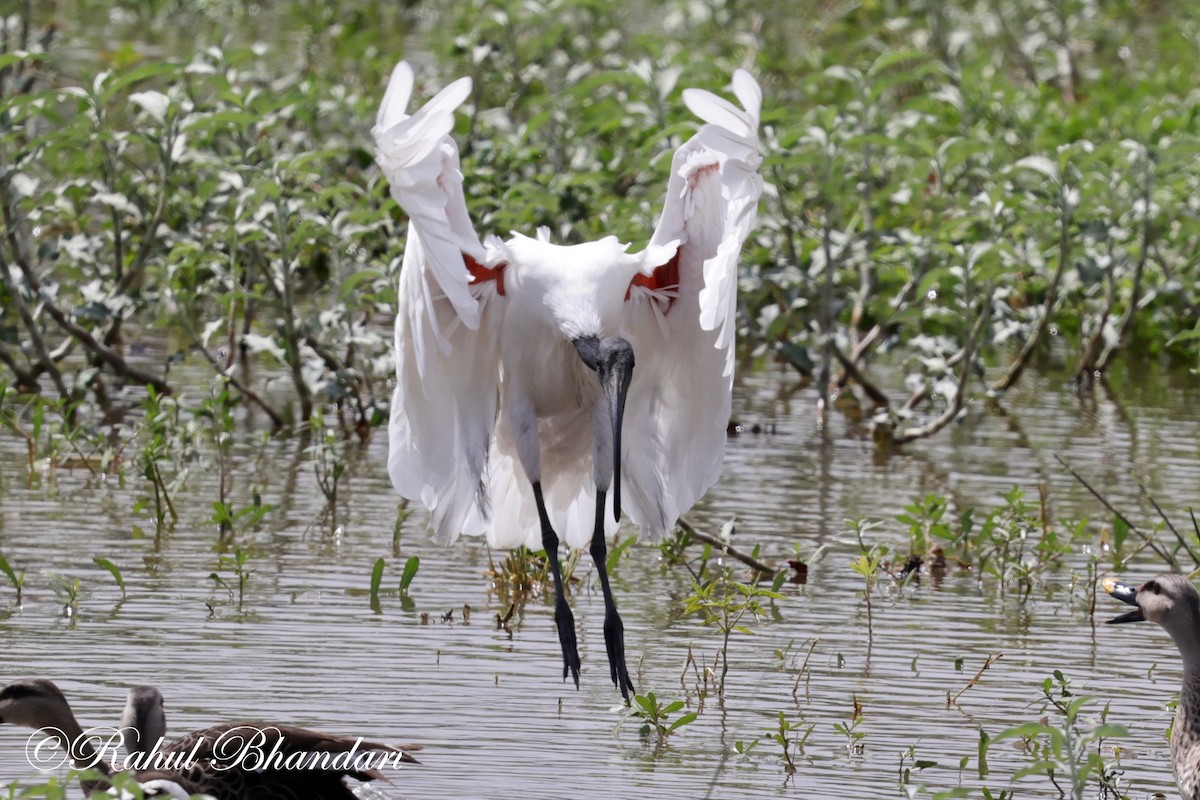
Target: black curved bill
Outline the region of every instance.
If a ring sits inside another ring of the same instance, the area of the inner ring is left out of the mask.
[[[627,395],[631,381],[634,364],[632,352],[627,343],[620,339],[625,348],[612,360],[608,378],[603,387],[604,393],[609,403],[612,428],[614,466],[613,467],[613,509],[614,519],[619,522],[621,515],[621,462],[623,421]]]
[[[612,428],[613,460],[612,490],[614,518],[619,522],[621,514],[621,463],[623,418],[634,366],[633,350],[629,342],[616,336],[601,340],[594,336],[576,338],[573,343],[580,357],[587,366],[596,371],[604,398],[607,404]]]

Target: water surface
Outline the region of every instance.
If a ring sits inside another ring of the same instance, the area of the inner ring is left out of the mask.
[[[902,753],[937,763],[914,778],[934,790],[979,783],[975,762],[979,733],[1040,718],[1038,684],[1060,668],[1085,692],[1111,702],[1111,718],[1131,728],[1123,764],[1138,796],[1173,789],[1162,737],[1179,670],[1171,643],[1158,628],[1109,628],[1096,624],[1121,610],[1105,597],[1093,618],[1081,587],[1088,555],[1081,548],[1025,601],[963,570],[896,591],[883,582],[874,594],[871,637],[859,577],[848,568],[857,547],[839,537],[847,518],[864,516],[889,521],[871,535],[904,553],[908,533],[893,518],[903,507],[929,491],[951,497],[955,510],[990,507],[1015,483],[1036,499],[1038,482],[1047,484],[1055,519],[1107,518],[1100,507],[1052,458],[1059,452],[1148,530],[1153,523],[1136,488],[1141,480],[1181,525],[1200,485],[1200,425],[1188,406],[1197,382],[1150,365],[1137,375],[1115,371],[1111,391],[1082,396],[1057,379],[1052,365],[994,408],[972,407],[966,419],[934,438],[881,457],[854,415],[835,410],[823,432],[816,423],[814,388],[794,389],[791,375],[773,371],[748,376],[736,388],[735,415],[746,423],[772,423],[776,433],[730,438],[723,481],[687,516],[696,527],[713,532],[736,516],[736,543],[777,563],[828,542],[804,586],[787,585],[772,617],[733,637],[725,708],[709,700],[698,719],[661,747],[639,738],[635,721],[619,727],[618,696],[609,681],[601,629],[603,607],[587,557],[574,598],[584,667],[579,690],[563,682],[551,606],[535,597],[503,632],[493,619],[507,608],[491,587],[490,563],[502,557],[470,539],[448,549],[431,543],[420,511],[405,518],[393,549],[397,504],[386,475],[384,432],[353,456],[334,530],[320,515],[324,504],[309,461],[296,442],[268,442],[237,452],[232,473],[237,505],[248,503],[253,488],[278,508],[241,540],[254,554],[243,608],[208,577],[218,567],[217,532],[208,518],[217,489],[214,467],[202,458],[174,499],[182,518],[156,542],[149,514],[132,510],[149,489],[131,470],[124,481],[78,469],[27,469],[23,442],[0,437],[0,552],[28,575],[23,606],[16,608],[11,590],[0,589],[0,680],[40,674],[62,686],[84,725],[115,724],[129,684],[156,683],[165,694],[172,735],[232,718],[286,722],[380,740],[424,743],[422,761],[372,797],[677,797],[882,796],[897,793]],[[691,582],[686,570],[663,568],[658,549],[641,543],[629,550],[614,574],[637,689],[673,699],[697,683],[687,657],[712,661],[720,638],[679,612]],[[781,712],[813,730],[794,776],[785,775],[773,743],[764,741],[746,758],[733,753],[735,742],[763,737]],[[373,613],[365,593],[375,559],[387,559],[384,586],[394,586],[409,555],[422,558],[408,608],[393,594]],[[25,730],[0,727],[0,776],[25,783],[39,777],[24,757]],[[48,574],[79,577],[84,593],[76,616],[64,619]],[[1003,787],[1026,761],[1006,744],[992,751],[987,785]],[[856,701],[863,709],[861,752],[851,752],[833,725],[850,722]],[[126,601],[108,573],[90,563],[95,555],[117,562],[128,584]],[[947,704],[991,654],[1004,655],[951,709]],[[1124,573],[1135,580],[1160,570],[1153,559],[1139,558]],[[1057,797],[1048,782],[1026,779],[1021,796]],[[798,667],[811,644],[808,668],[797,686]]]

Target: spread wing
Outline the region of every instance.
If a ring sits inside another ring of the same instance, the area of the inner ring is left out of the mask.
[[[647,264],[631,284],[627,306],[627,332],[636,353],[636,367],[627,402],[625,426],[633,429],[624,438],[622,493],[629,515],[652,540],[660,537],[719,479],[731,406],[739,254],[754,225],[763,180],[759,177],[758,128],[762,97],[760,87],[747,71],[737,70],[731,84],[742,109],[709,92],[695,89],[684,90],[684,104],[706,123],[673,157],[665,207],[646,252]]]
[[[373,129],[377,147],[376,160],[389,182],[391,194],[409,216],[409,231],[401,268],[396,325],[397,383],[392,402],[389,430],[389,474],[398,493],[429,508],[438,541],[451,542],[472,519],[488,518],[483,480],[497,409],[498,364],[496,346],[497,305],[503,293],[503,266],[491,241],[486,249],[472,227],[463,195],[458,150],[451,136],[456,108],[471,94],[470,78],[454,81],[411,116],[405,111],[413,85],[413,72],[405,61],[394,69]]]

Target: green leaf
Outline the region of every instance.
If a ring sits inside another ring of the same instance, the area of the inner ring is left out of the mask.
[[[225,110],[208,114],[198,114],[190,116],[183,125],[183,129],[191,133],[197,133],[204,132],[208,129],[247,129],[261,121],[257,115],[247,112],[235,110]]]
[[[1095,739],[1118,738],[1130,736],[1128,729],[1123,726],[1115,724],[1100,724],[1090,731],[1090,735]]]
[[[779,592],[787,578],[788,574],[786,570],[779,570],[776,574],[772,582],[771,589],[772,594],[781,598],[784,596]]]
[[[370,594],[373,599],[377,599],[385,566],[385,560],[381,557],[376,560],[373,566],[370,583]]]
[[[123,598],[126,594],[126,587],[120,569],[111,561],[102,557],[93,557],[93,563],[105,569],[112,575],[119,587],[122,593]]]
[[[910,66],[919,65],[929,60],[929,55],[921,51],[913,50],[903,50],[884,53],[877,58],[867,70],[867,77],[874,77],[896,65],[903,64]]]
[[[106,102],[123,89],[136,83],[173,72],[178,72],[180,68],[177,64],[170,62],[152,62],[135,68],[105,82],[102,99]]]
[[[0,553],[0,571],[7,577],[14,587],[19,585],[18,579],[13,569],[5,557]]]
[[[17,63],[39,61],[46,58],[46,53],[16,52],[14,53],[7,53],[0,55],[0,71]]]
[[[385,275],[382,271],[375,269],[364,269],[354,273],[343,281],[339,289],[339,298],[344,301],[352,298],[361,291],[360,287],[371,282],[384,279]]]
[[[618,541],[607,554],[605,561],[605,568],[610,575],[614,573],[622,555],[633,543],[636,537],[632,536],[628,536]]]
[[[405,563],[400,580],[399,589],[402,594],[407,593],[409,586],[416,575],[420,565],[420,561],[419,557],[414,555],[408,558]]]
[[[679,728],[692,722],[697,718],[698,713],[694,711],[685,714],[676,719],[668,728],[668,732],[672,732]]]
[[[1048,158],[1043,156],[1028,156],[1016,162],[1014,166],[1018,168],[1028,169],[1039,173],[1050,179],[1056,185],[1060,184],[1060,175],[1058,167],[1055,162]]]
[[[968,798],[972,796],[972,789],[960,786],[955,788],[935,793],[932,800],[953,800],[957,798]]]
[[[133,93],[129,98],[131,102],[140,107],[161,125],[165,123],[170,105],[170,98],[161,92],[151,90]]]
[[[1167,345],[1169,346],[1195,340],[1200,339],[1200,322],[1192,329],[1175,334],[1172,338],[1168,340]]]

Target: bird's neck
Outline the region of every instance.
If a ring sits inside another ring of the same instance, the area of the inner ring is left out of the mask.
[[[74,768],[81,770],[91,769],[105,777],[89,780],[81,780],[81,787],[87,797],[112,785],[106,778],[112,775],[111,766],[101,756],[85,734],[72,712],[68,709],[60,715],[56,723],[43,729],[46,733],[54,738],[62,749],[67,753]]]
[[[1174,773],[1182,798],[1194,798],[1200,796],[1200,673],[1194,669],[1190,670],[1185,666],[1184,678],[1171,732],[1170,748]]]
[[[1200,774],[1198,770],[1200,755],[1200,636],[1195,625],[1169,628],[1170,634],[1181,655],[1183,664],[1183,675],[1180,696],[1173,724],[1170,742],[1173,768],[1180,791],[1185,798],[1194,798],[1200,790]]]
[[[1190,681],[1200,687],[1200,630],[1190,625],[1185,629],[1171,629],[1169,632],[1182,657],[1184,681],[1186,686]]]

